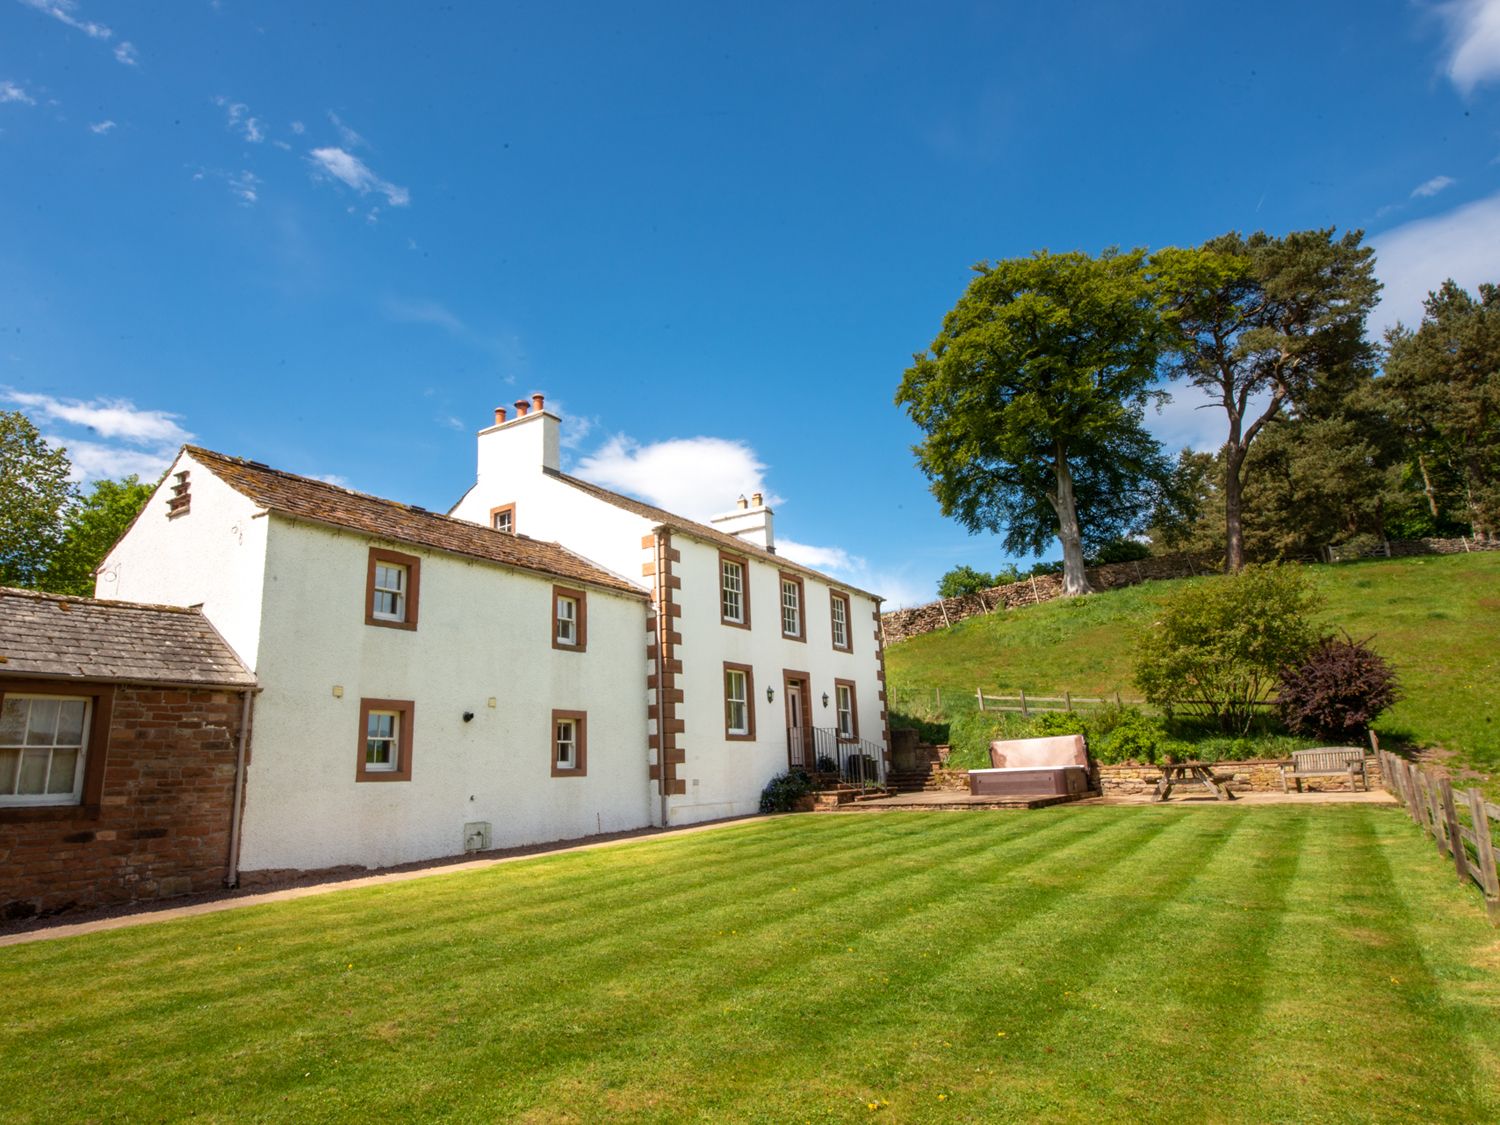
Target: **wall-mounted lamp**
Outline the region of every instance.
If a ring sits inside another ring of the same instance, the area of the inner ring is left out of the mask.
[[[768,702],[774,701],[774,688],[769,685],[766,689],[766,697]]]
[[[830,698],[828,693],[824,692],[821,697],[823,705],[825,709],[828,707]]]
[[[465,711],[462,716],[465,723],[471,722],[474,718],[474,711]]]

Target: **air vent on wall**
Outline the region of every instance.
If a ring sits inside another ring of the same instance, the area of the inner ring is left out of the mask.
[[[172,494],[167,503],[168,510],[167,515],[169,519],[188,514],[190,505],[189,476],[189,470],[183,470],[173,474]]]

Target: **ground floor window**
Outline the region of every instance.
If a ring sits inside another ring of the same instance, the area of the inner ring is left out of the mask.
[[[835,691],[836,703],[837,729],[839,738],[845,740],[854,740],[858,738],[858,722],[855,701],[855,685],[849,681],[836,681]]]
[[[7,693],[0,705],[0,804],[16,806],[78,803],[82,795],[92,705],[90,698]]]
[[[725,662],[724,667],[725,730],[726,738],[734,740],[753,740],[755,736],[755,724],[753,690],[753,673],[750,666]]]
[[[361,703],[359,753],[356,781],[407,781],[412,775],[414,704],[409,700],[363,699]]]
[[[553,710],[551,735],[552,777],[586,775],[587,755],[587,714],[580,711]]]

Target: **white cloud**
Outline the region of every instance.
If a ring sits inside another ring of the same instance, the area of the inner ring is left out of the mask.
[[[226,110],[226,126],[229,130],[239,133],[248,143],[259,143],[265,139],[264,124],[257,118],[251,115],[246,104],[231,101],[223,96],[214,97],[214,103]]]
[[[578,464],[578,475],[599,484],[633,494],[670,511],[700,521],[731,510],[737,497],[757,491],[766,492],[764,481],[765,466],[746,443],[711,437],[674,439],[643,445],[623,435],[616,435]],[[780,501],[773,496],[767,501],[773,505]]]
[[[232,196],[243,206],[252,206],[257,202],[261,179],[248,170],[233,172],[216,169],[199,168],[194,171],[193,180],[200,181],[211,179],[221,181],[227,186]]]
[[[855,568],[866,568],[867,564],[864,559],[849,554],[845,549],[838,547],[827,547],[805,544],[783,537],[776,537],[777,553],[793,562],[819,570],[847,572]]]
[[[10,80],[0,80],[0,104],[9,103],[15,103],[27,105],[35,105],[37,101],[19,84]]]
[[[342,476],[338,474],[329,473],[329,474],[316,475],[311,478],[338,487],[347,489],[351,487],[348,478]]]
[[[1500,246],[1500,192],[1437,216],[1403,224],[1369,239],[1377,253],[1376,272],[1384,287],[1381,299],[1370,319],[1370,333],[1375,336],[1399,320],[1412,327],[1420,321],[1425,297],[1450,277],[1470,291],[1483,281],[1500,281],[1500,265],[1496,262],[1495,247]]]
[[[433,325],[454,334],[461,334],[466,330],[463,322],[443,305],[435,301],[419,299],[387,298],[383,303],[383,308],[388,318],[401,323],[412,323]]]
[[[60,399],[49,395],[4,389],[0,397],[35,412],[42,417],[86,428],[107,439],[119,439],[136,444],[149,445],[169,444],[175,446],[189,440],[194,436],[178,424],[179,415],[157,410],[141,410],[128,400],[102,398],[85,401]]]
[[[327,116],[338,132],[344,147],[350,149],[361,147],[368,147],[364,138],[357,132],[342,121],[335,112],[330,111]]]
[[[91,132],[100,135],[106,134],[116,127],[116,122],[108,119],[100,122],[90,124],[89,128]]]
[[[1445,175],[1437,175],[1414,188],[1411,193],[1411,198],[1430,198],[1451,186],[1456,182],[1453,178]]]
[[[1464,93],[1470,93],[1479,83],[1500,78],[1500,0],[1451,0],[1439,9],[1447,25],[1449,54],[1446,68],[1449,79]]]
[[[84,32],[91,38],[104,40],[109,38],[114,34],[109,27],[95,22],[83,19],[76,14],[80,5],[75,0],[19,0],[23,5],[48,15],[68,26]]]
[[[775,540],[777,553],[792,562],[818,570],[882,597],[886,600],[885,610],[924,604],[933,600],[933,582],[912,579],[908,567],[891,570],[871,567],[866,559],[837,546],[819,546],[806,544],[778,535]]]
[[[133,474],[148,482],[155,482],[172,462],[175,449],[148,451],[67,438],[48,434],[45,441],[55,448],[64,448],[72,467],[70,477],[76,482],[108,478],[116,479]]]
[[[134,67],[139,65],[138,51],[133,44],[127,41],[123,41],[114,48],[114,56],[116,60],[125,65]]]
[[[290,124],[290,128],[293,134],[297,135],[301,135],[305,133],[305,126],[303,122],[299,121],[292,121]]]
[[[312,149],[309,158],[313,166],[315,178],[331,177],[341,182],[361,195],[365,195],[373,191],[383,195],[391,206],[403,207],[410,203],[410,194],[407,189],[381,178],[360,159],[341,148],[327,147]]]

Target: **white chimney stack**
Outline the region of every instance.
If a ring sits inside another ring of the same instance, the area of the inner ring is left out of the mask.
[[[773,510],[765,506],[763,494],[755,491],[748,503],[742,495],[737,499],[735,509],[729,513],[711,518],[710,523],[716,529],[743,539],[774,553]]]
[[[515,417],[508,420],[506,407],[495,408],[493,425],[478,432],[478,475],[480,481],[492,481],[502,492],[514,487],[518,481],[545,469],[560,470],[560,418],[545,409],[544,396],[537,392],[529,400],[522,398],[514,402]]]

